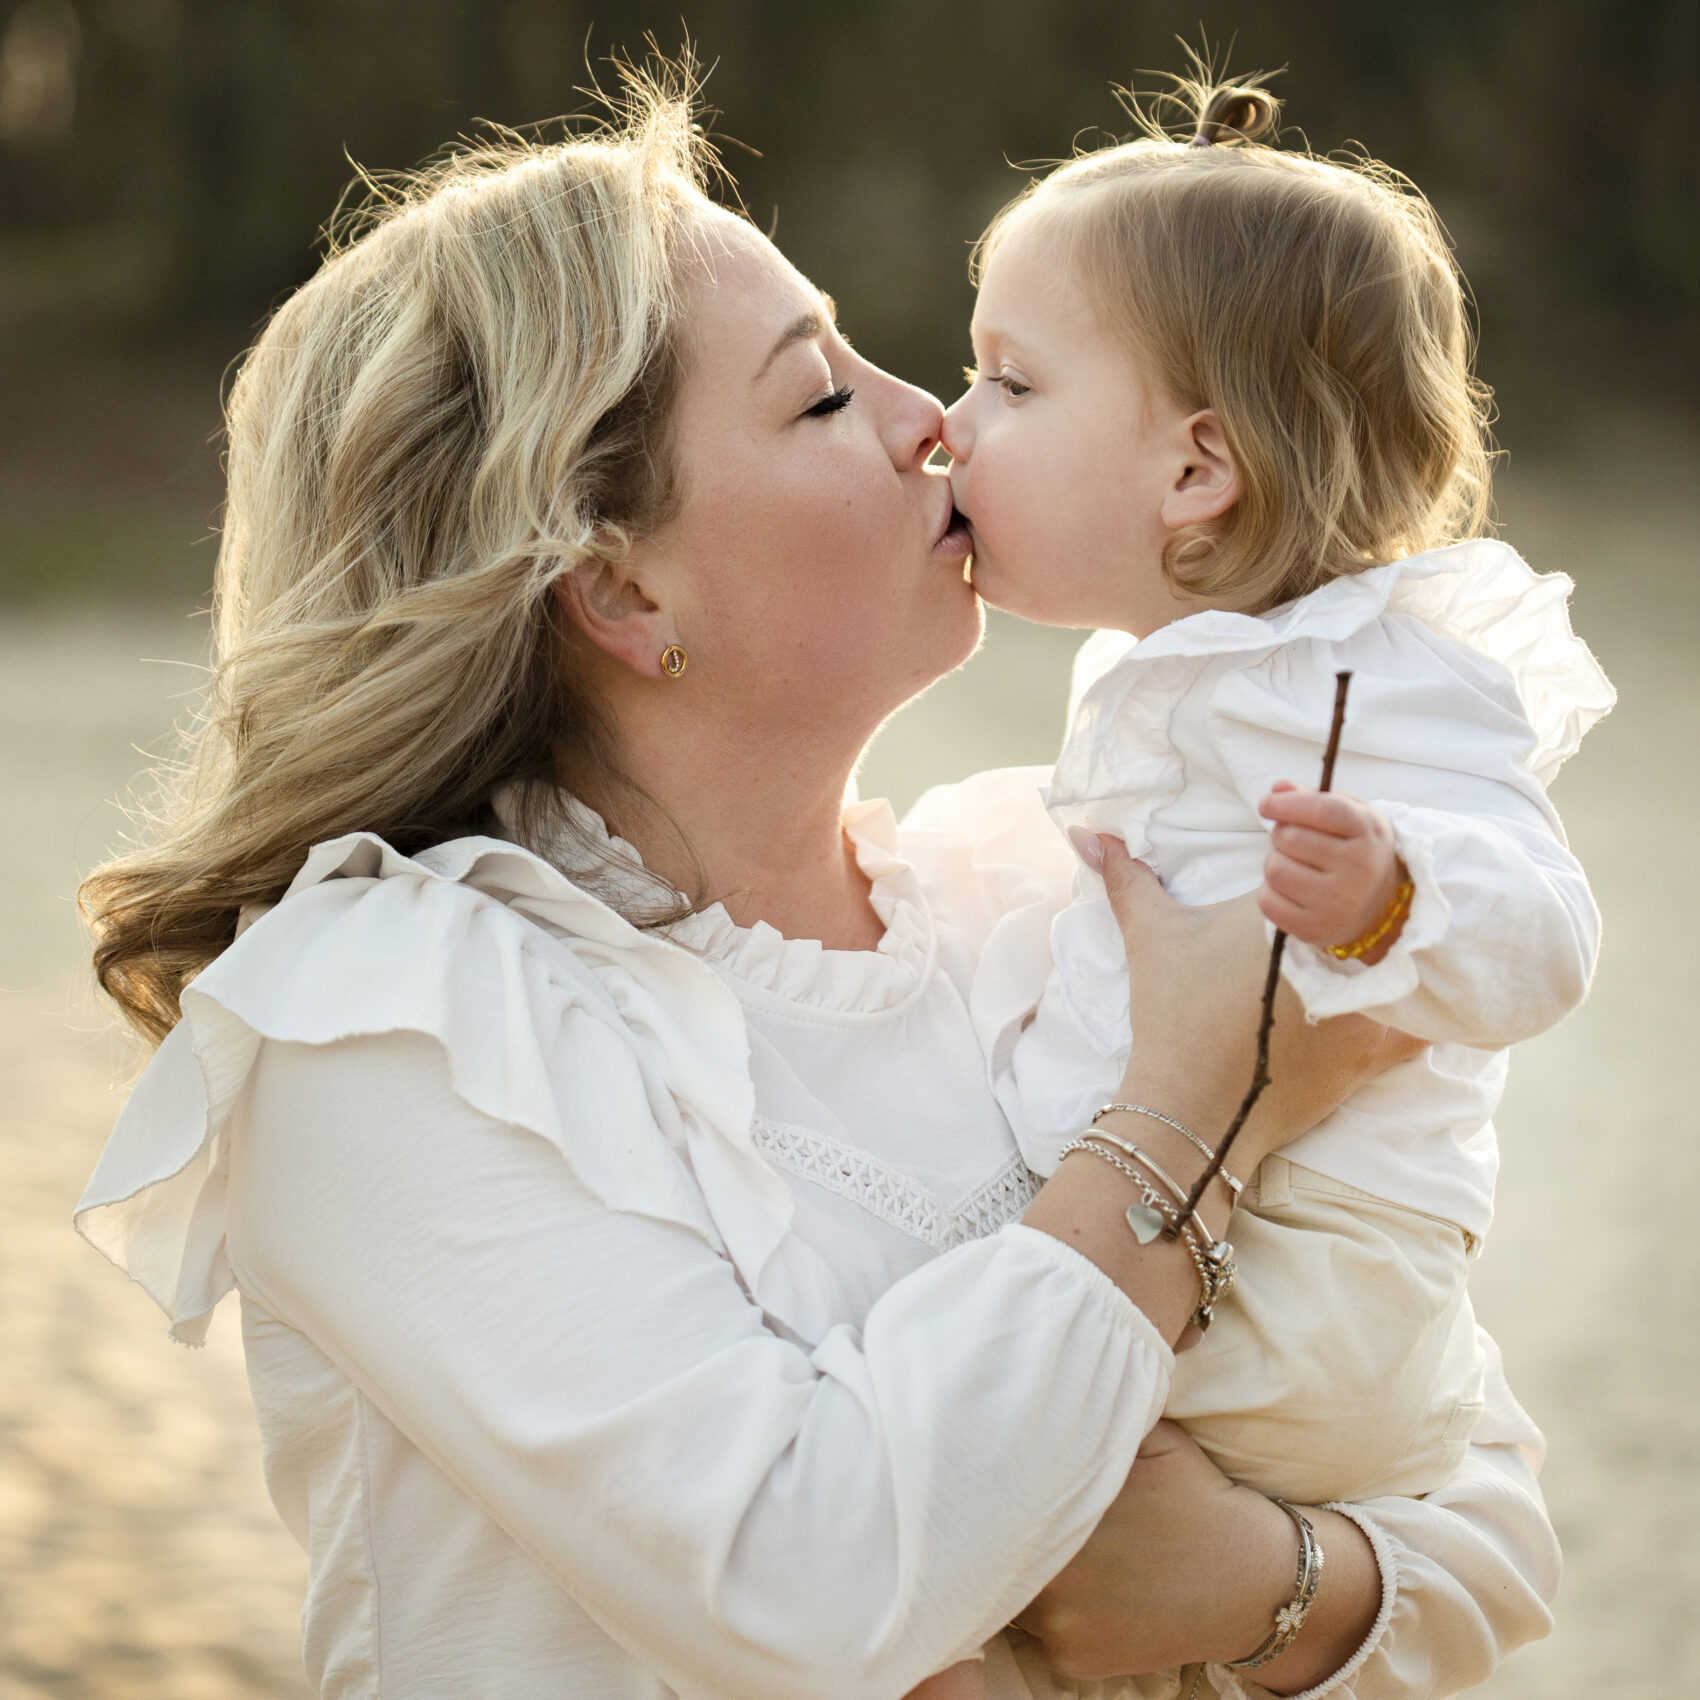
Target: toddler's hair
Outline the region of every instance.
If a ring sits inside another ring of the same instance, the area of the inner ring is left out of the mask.
[[[1218,412],[1242,479],[1242,495],[1223,524],[1177,532],[1165,551],[1164,568],[1175,585],[1216,605],[1261,612],[1342,575],[1482,532],[1489,488],[1488,391],[1471,374],[1471,335],[1459,272],[1434,209],[1407,179],[1371,159],[1336,160],[1262,144],[1279,106],[1261,86],[1178,84],[1194,115],[1189,140],[1176,140],[1134,107],[1148,133],[1131,142],[1079,155],[1032,185],[993,219],[976,252],[977,277],[1014,221],[1043,220],[1046,235],[1073,266],[1106,325],[1151,363],[1175,401]]]

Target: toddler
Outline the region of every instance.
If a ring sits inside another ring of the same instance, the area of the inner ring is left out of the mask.
[[[973,530],[973,581],[988,602],[1041,623],[1100,628],[1078,660],[1068,733],[1045,803],[1083,852],[1072,903],[1054,918],[1048,979],[1013,927],[989,940],[972,998],[997,1088],[1030,1166],[1045,1175],[1115,1093],[1129,1047],[1125,952],[1090,851],[1099,832],[1119,836],[1183,904],[1206,904],[1255,891],[1266,919],[1290,934],[1284,971],[1311,1020],[1358,1011],[1431,1042],[1424,1054],[1386,1072],[1248,1179],[1231,1227],[1240,1278],[1199,1345],[1178,1358],[1169,1410],[1231,1477],[1288,1500],[1311,1503],[1430,1491],[1455,1470],[1481,1407],[1482,1364],[1465,1272],[1489,1225],[1497,1158],[1490,1118],[1505,1080],[1505,1046],[1550,1027],[1585,996],[1596,954],[1598,914],[1546,794],[1548,782],[1613,699],[1609,683],[1567,622],[1568,579],[1537,575],[1506,545],[1479,536],[1487,503],[1485,393],[1472,377],[1462,286],[1432,208],[1390,170],[1259,145],[1276,112],[1263,89],[1200,89],[1191,138],[1148,137],[1076,158],[1034,185],[995,220],[978,250],[972,386],[946,419],[955,501]],[[1314,790],[1343,669],[1354,674],[1334,793]],[[1178,1691],[1169,1672],[1125,1689],[1154,1697]],[[975,1672],[956,1666],[936,1692],[973,1692]],[[1132,1141],[1153,1104],[1118,1118],[1116,1136]]]

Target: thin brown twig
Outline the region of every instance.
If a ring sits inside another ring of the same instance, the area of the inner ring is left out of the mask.
[[[1287,934],[1278,929],[1274,936],[1263,991],[1253,1076],[1248,1090],[1210,1161],[1190,1190],[1184,1206],[1166,1229],[1171,1238],[1179,1235],[1191,1219],[1206,1188],[1219,1173],[1237,1137],[1270,1081],[1269,1060],[1271,1034],[1275,1021],[1274,1009]],[[1324,756],[1319,789],[1324,792],[1331,790],[1344,721],[1351,674],[1350,670],[1338,672],[1332,724]]]

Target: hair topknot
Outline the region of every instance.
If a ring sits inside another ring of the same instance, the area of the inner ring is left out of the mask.
[[[1148,140],[1159,142],[1179,142],[1201,148],[1216,145],[1232,145],[1274,136],[1282,102],[1263,85],[1270,77],[1281,73],[1256,71],[1230,77],[1225,63],[1219,67],[1207,44],[1198,48],[1181,43],[1190,68],[1187,73],[1145,73],[1161,76],[1167,86],[1141,93],[1132,87],[1113,86],[1117,100]]]
[[[1205,146],[1255,140],[1273,129],[1279,110],[1279,101],[1265,89],[1251,85],[1237,84],[1202,89],[1192,145]]]

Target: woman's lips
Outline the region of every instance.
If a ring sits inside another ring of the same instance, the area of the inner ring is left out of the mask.
[[[972,540],[968,523],[964,516],[953,507],[943,530],[934,545],[934,552],[954,558],[964,558],[972,552]]]

